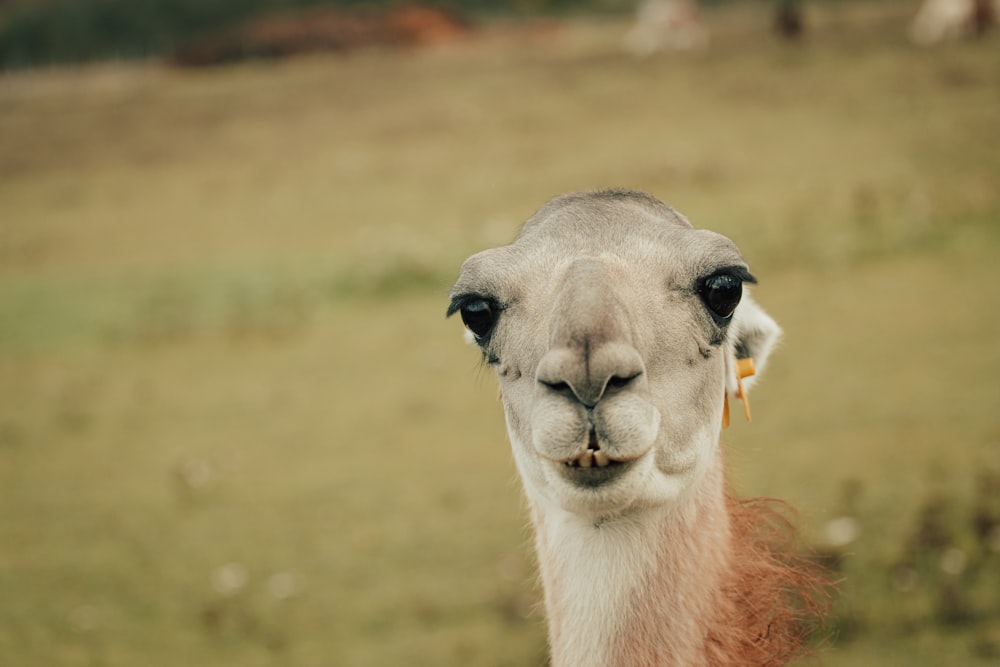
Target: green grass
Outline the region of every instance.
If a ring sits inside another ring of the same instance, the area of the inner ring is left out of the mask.
[[[547,198],[562,191],[616,185],[646,188],[740,244],[759,278],[758,299],[785,327],[787,339],[753,397],[755,422],[725,432],[734,479],[741,492],[787,498],[799,508],[807,540],[825,549],[824,525],[847,512],[860,521],[861,537],[843,548],[833,636],[819,654],[824,665],[989,665],[1000,653],[1000,554],[981,547],[971,526],[975,509],[1000,497],[977,489],[1000,475],[998,268],[1000,57],[994,40],[918,52],[902,40],[906,8],[816,7],[813,36],[800,47],[771,42],[766,17],[741,5],[712,13],[716,39],[710,53],[633,62],[617,53],[624,23],[569,23],[542,45],[506,33],[444,51],[401,54],[377,52],[190,72],[124,65],[11,74],[0,78],[0,587],[0,663],[14,665],[543,665],[544,633],[523,504],[491,378],[444,314],[447,288],[466,254],[511,239],[521,221]],[[957,575],[938,566],[951,546],[961,548],[969,565]],[[943,526],[945,546],[913,538],[931,524]]]

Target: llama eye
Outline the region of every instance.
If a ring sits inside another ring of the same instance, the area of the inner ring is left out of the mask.
[[[491,332],[496,320],[496,309],[493,303],[485,299],[475,299],[462,305],[460,309],[461,317],[465,325],[477,339],[483,339]]]
[[[719,273],[710,276],[702,281],[698,291],[704,303],[716,318],[724,321],[730,319],[741,299],[743,281],[739,278],[728,273]]]

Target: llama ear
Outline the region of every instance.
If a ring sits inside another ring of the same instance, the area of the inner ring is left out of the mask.
[[[729,341],[727,355],[727,391],[736,395],[739,390],[739,380],[737,376],[737,360],[749,358],[753,360],[753,365],[757,375],[763,370],[772,351],[781,337],[781,329],[777,324],[745,291],[741,302],[734,313],[729,332]],[[753,377],[745,375],[742,384],[745,389],[753,384]]]

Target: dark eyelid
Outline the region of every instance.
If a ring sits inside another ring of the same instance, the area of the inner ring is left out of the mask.
[[[450,317],[457,312],[468,303],[479,300],[490,302],[499,311],[501,308],[495,298],[488,295],[477,293],[463,293],[453,297],[446,313],[446,317]]]
[[[745,283],[752,284],[757,284],[757,280],[749,271],[746,266],[735,265],[733,266],[726,266],[717,268],[704,276],[699,281],[703,281],[712,276],[721,275],[725,274],[730,275],[740,280]]]

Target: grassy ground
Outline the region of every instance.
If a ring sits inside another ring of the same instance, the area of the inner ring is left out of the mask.
[[[465,254],[506,240],[542,200],[562,191],[621,184],[648,189],[741,244],[759,278],[758,298],[786,328],[787,341],[755,395],[755,423],[725,433],[737,485],[743,492],[788,498],[800,508],[807,538],[840,562],[841,592],[823,665],[994,665],[1000,652],[1000,550],[997,535],[976,533],[1000,497],[1000,315],[997,311],[1000,198],[1000,53],[994,40],[917,52],[903,41],[904,10],[836,6],[815,14],[811,39],[798,47],[769,41],[765,17],[740,6],[712,15],[716,40],[710,53],[633,62],[617,52],[624,25],[581,23],[521,36],[509,32],[451,50],[402,55],[379,52],[193,72],[124,65],[8,75],[0,79],[0,662],[6,665],[543,665],[544,635],[523,508],[491,380],[443,313],[447,288]],[[830,543],[829,522],[847,516],[861,535],[844,546]]]

